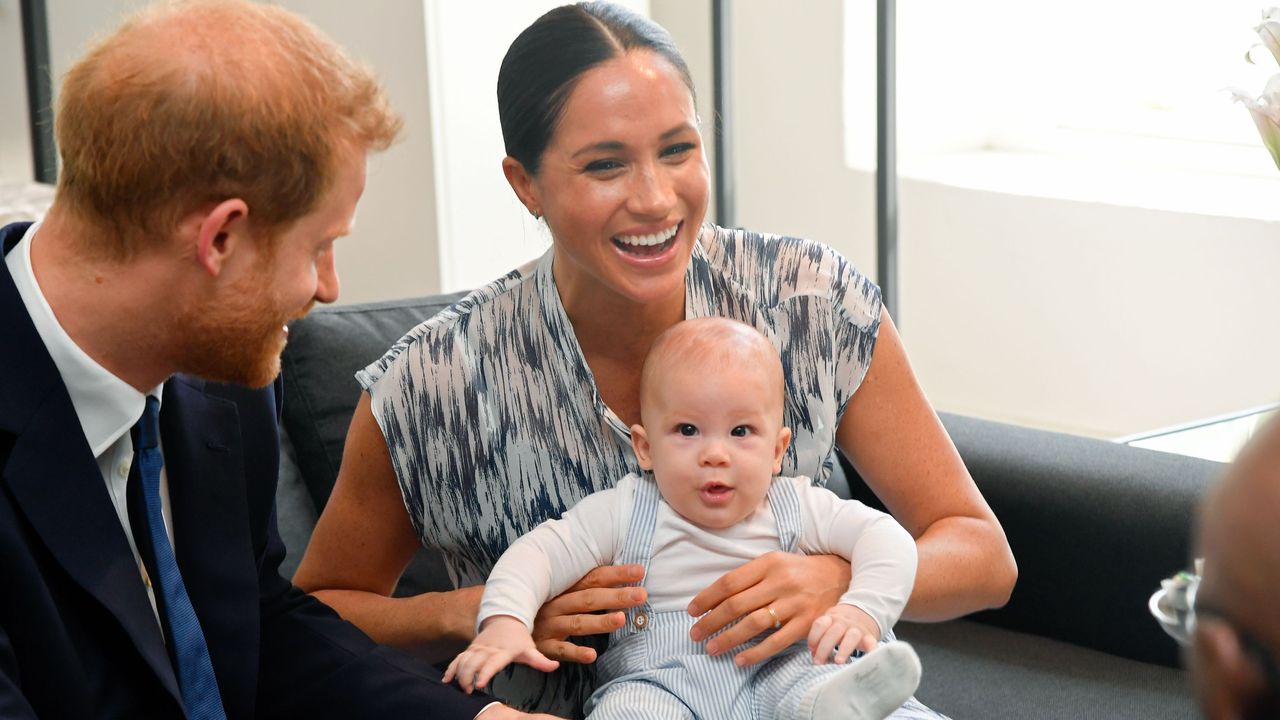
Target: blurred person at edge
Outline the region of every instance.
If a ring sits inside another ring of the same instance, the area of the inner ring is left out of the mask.
[[[1280,717],[1280,593],[1280,469],[1280,417],[1274,418],[1258,431],[1209,494],[1199,512],[1196,531],[1196,557],[1203,557],[1203,574],[1194,597],[1195,624],[1189,656],[1194,686],[1206,716],[1212,720],[1273,720]]]

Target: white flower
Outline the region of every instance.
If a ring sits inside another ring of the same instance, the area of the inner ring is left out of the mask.
[[[1278,168],[1280,168],[1280,75],[1276,75],[1269,80],[1263,94],[1256,99],[1237,90],[1232,91],[1234,98],[1246,106],[1252,117],[1264,144],[1270,153]]]
[[[1254,29],[1278,63],[1280,63],[1280,7],[1272,7],[1264,12],[1262,22]]]
[[[1251,114],[1260,136],[1278,168],[1280,168],[1280,74],[1272,76],[1268,81],[1261,96],[1256,98],[1235,88],[1231,91],[1235,100],[1244,104]],[[1280,63],[1280,7],[1273,7],[1263,12],[1262,22],[1254,29],[1279,65]],[[1250,62],[1254,62],[1248,53],[1245,58]]]

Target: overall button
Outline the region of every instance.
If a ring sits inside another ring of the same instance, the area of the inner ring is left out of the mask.
[[[645,612],[641,611],[636,613],[633,621],[634,627],[638,630],[642,630],[646,628],[649,620],[648,616]]]

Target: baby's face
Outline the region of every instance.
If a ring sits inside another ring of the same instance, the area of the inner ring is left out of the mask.
[[[662,496],[675,511],[697,525],[712,529],[726,528],[742,521],[763,504],[773,476],[781,470],[781,461],[792,433],[782,426],[782,410],[777,376],[756,367],[737,370],[722,368],[672,367],[662,374],[661,387],[651,388],[644,399],[643,426],[633,426],[633,443],[642,469],[652,470]]]

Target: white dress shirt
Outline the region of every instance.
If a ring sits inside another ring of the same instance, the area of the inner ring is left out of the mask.
[[[39,222],[30,227],[20,242],[4,258],[21,299],[68,392],[88,446],[93,454],[131,550],[136,560],[158,622],[159,617],[154,594],[131,530],[126,500],[127,480],[134,453],[130,430],[142,415],[147,394],[161,398],[161,387],[157,386],[144,394],[109,372],[83,351],[62,327],[38,284],[31,259],[31,248],[37,237]],[[160,479],[162,512],[171,544],[173,539],[167,472],[162,468]]]

